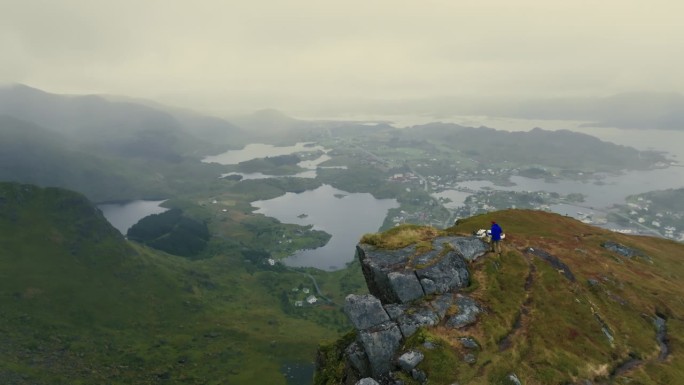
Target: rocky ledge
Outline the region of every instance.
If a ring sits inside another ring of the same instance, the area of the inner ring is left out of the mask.
[[[427,382],[426,374],[415,368],[422,361],[422,355],[414,351],[400,352],[401,344],[421,327],[439,325],[452,328],[463,328],[475,322],[482,307],[472,298],[458,291],[470,285],[470,274],[467,263],[487,253],[488,245],[476,237],[444,236],[433,240],[429,251],[418,250],[415,245],[395,250],[380,249],[366,244],[358,244],[356,251],[370,294],[347,296],[344,310],[356,329],[356,339],[347,346],[344,355],[346,362],[345,384],[397,384],[395,371],[404,371],[420,382]]]

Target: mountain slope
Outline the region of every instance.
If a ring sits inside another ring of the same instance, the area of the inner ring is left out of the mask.
[[[222,149],[231,144],[238,146],[244,141],[244,132],[224,120],[176,110],[174,115],[161,106],[152,106],[130,101],[117,101],[94,95],[62,95],[49,93],[23,85],[16,85],[7,87],[0,87],[0,114],[7,114],[23,120],[31,122],[67,136],[82,149],[91,152],[103,152],[111,155],[170,161],[177,161],[186,156],[198,154],[215,145],[222,145]]]
[[[466,310],[458,300],[447,310],[444,318],[431,327],[434,321],[423,321],[423,328],[411,335],[404,335],[393,357],[412,352],[425,358],[415,367],[416,372],[393,369],[391,376],[408,384],[417,384],[426,377],[431,384],[467,383],[472,384],[664,384],[677,383],[684,373],[684,359],[677,353],[684,344],[684,312],[681,257],[684,253],[684,244],[662,239],[622,235],[586,225],[573,219],[539,211],[506,210],[463,220],[442,234],[467,236],[477,229],[488,228],[492,219],[500,223],[507,235],[502,256],[488,253],[469,264],[470,285],[454,294],[454,298],[469,298],[477,304],[476,319],[454,326],[453,320]],[[342,352],[350,344],[349,340],[321,349],[316,384],[346,383],[360,373],[350,369],[350,356]],[[391,318],[400,309],[410,318],[412,314],[423,314],[425,302],[434,307],[438,297],[428,296],[409,305],[383,303]],[[401,230],[394,230],[368,239],[401,237]],[[393,248],[381,252],[377,258],[386,260],[400,251]],[[360,331],[363,346],[379,348],[367,339],[369,331]],[[425,231],[433,236],[419,241],[422,248],[438,231]],[[421,260],[421,249],[417,249],[412,259]],[[393,383],[386,378],[377,378],[382,383]],[[402,328],[403,316],[395,319]],[[415,240],[397,247],[409,246]]]
[[[108,192],[133,190],[130,179],[121,172],[126,169],[110,159],[77,150],[67,137],[31,123],[0,114],[0,181],[9,181],[67,188],[79,191],[87,195],[106,199],[115,197],[116,195],[107,196]]]
[[[188,384],[261,383],[297,385],[306,384],[312,367],[311,361],[318,340],[336,337],[347,324],[336,306],[296,307],[291,304],[299,298],[292,288],[311,287],[311,277],[315,275],[322,290],[340,291],[339,286],[349,272],[341,272],[334,276],[312,271],[307,275],[272,266],[255,258],[247,262],[247,250],[212,239],[213,258],[192,262],[184,258],[162,253],[125,240],[82,195],[66,190],[0,182],[0,381],[3,385],[106,384],[148,384],[181,383]],[[326,294],[340,302],[340,295]]]
[[[180,191],[192,191],[213,182],[223,171],[222,167],[200,162],[206,154],[244,145],[245,133],[226,121],[183,111],[168,112],[160,107],[152,107],[138,103],[108,100],[99,96],[76,96],[52,94],[21,85],[0,88],[0,151],[0,180],[67,188],[86,194],[89,199],[100,202],[105,201],[158,198],[167,197]]]

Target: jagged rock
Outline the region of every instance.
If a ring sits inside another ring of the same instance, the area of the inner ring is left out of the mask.
[[[457,237],[442,237],[433,242],[433,249],[418,256],[414,245],[398,250],[382,250],[366,244],[357,245],[357,253],[370,294],[366,295],[350,295],[346,297],[344,311],[359,332],[357,342],[349,345],[345,351],[349,367],[360,375],[354,379],[371,376],[379,381],[390,373],[394,362],[395,354],[404,339],[414,334],[419,327],[438,325],[454,305],[458,305],[459,313],[449,319],[447,325],[461,327],[474,321],[480,310],[475,301],[467,297],[453,295],[453,291],[468,285],[470,277],[466,261],[460,250],[465,249],[470,257],[475,259],[478,253],[487,251],[480,240]],[[417,380],[421,382],[428,381],[424,372],[415,370],[415,366],[406,355],[399,364]],[[415,302],[427,295],[432,295],[429,301]],[[426,349],[435,348],[426,344]]]
[[[350,294],[345,299],[344,309],[345,313],[354,325],[357,330],[363,330],[383,323],[390,320],[389,316],[382,306],[381,301],[372,295],[360,295]]]
[[[426,294],[449,292],[456,289],[466,287],[469,283],[470,277],[465,259],[461,253],[452,243],[458,244],[459,237],[441,237],[433,242],[433,249],[416,257],[415,245],[396,250],[388,250],[378,249],[373,246],[365,244],[357,244],[357,256],[361,264],[363,273],[370,293],[377,297],[383,304],[394,303],[405,303],[417,299]]]
[[[415,247],[413,246],[398,250],[382,250],[366,244],[359,244],[356,248],[356,253],[357,257],[361,263],[363,273],[370,293],[377,297],[384,303],[396,303],[400,302],[398,296],[393,291],[388,276],[391,271],[405,271],[409,258],[415,251]]]
[[[509,375],[508,373],[507,379],[516,385],[522,385],[521,381],[518,378],[516,374],[512,373],[510,373]]]
[[[476,340],[470,337],[463,337],[459,338],[460,343],[461,341],[462,346],[468,349],[479,349],[479,345]]]
[[[435,239],[434,243],[449,243],[454,248],[460,251],[460,252],[467,261],[472,261],[485,254],[489,249],[489,245],[479,238],[474,236],[472,237],[442,237]]]
[[[445,317],[448,311],[454,303],[454,299],[452,293],[448,293],[439,296],[434,299],[430,304],[432,308],[436,312],[440,319]]]
[[[601,246],[609,250],[614,252],[627,258],[631,258],[636,256],[640,256],[641,254],[639,251],[626,246],[619,243],[610,241],[603,242]]]
[[[476,362],[477,360],[475,355],[471,353],[464,354],[463,361],[469,364],[472,364]]]
[[[368,358],[371,369],[372,376],[378,378],[389,373],[393,356],[401,344],[402,339],[402,335],[396,323],[389,321],[371,329],[363,330],[359,332],[359,339]]]
[[[527,248],[525,252],[536,256],[549,263],[553,267],[563,274],[569,281],[574,282],[576,280],[573,273],[567,265],[561,261],[556,257],[543,250],[536,248]]]
[[[397,272],[389,272],[388,277],[392,292],[396,295],[398,302],[407,303],[422,297],[425,295],[424,290],[413,271],[407,273]]]
[[[359,343],[355,341],[348,346],[345,350],[345,355],[347,358],[350,366],[358,373],[360,377],[366,377],[371,375],[370,364],[367,356],[365,352]]]
[[[421,280],[428,279],[435,283],[436,293],[444,293],[468,286],[470,281],[470,275],[464,258],[458,251],[454,250],[445,251],[442,249],[428,252],[415,258],[416,274]]]
[[[446,321],[446,326],[457,328],[461,328],[477,321],[477,316],[481,311],[479,306],[474,299],[461,295],[457,295],[456,304],[458,307],[458,313],[450,318]]]
[[[426,278],[420,279],[420,283],[426,295],[428,295],[433,294],[437,292],[437,287],[435,283],[435,282],[430,279]]]
[[[414,334],[419,327],[426,326],[433,326],[439,323],[440,317],[432,309],[425,307],[414,307],[410,313],[406,312],[398,317],[396,321],[404,337],[407,338]]]
[[[406,305],[394,304],[386,304],[388,305],[384,305],[384,308],[387,313],[391,319],[396,321],[400,316],[404,314],[406,307]]]
[[[421,383],[425,383],[427,381],[427,377],[426,373],[418,369],[413,369],[411,372],[412,378]]]
[[[403,354],[398,358],[397,362],[400,368],[409,373],[425,358],[422,352],[416,351],[410,351]]]
[[[399,378],[398,373],[401,373],[399,372],[391,372],[388,377],[386,383],[388,385],[405,385],[405,383],[403,380]]]
[[[658,343],[660,350],[658,358],[661,362],[665,360],[669,354],[669,343],[667,333],[667,328],[666,319],[657,314],[656,314],[654,319],[654,323],[656,330],[656,339]]]
[[[372,378],[368,377],[367,378],[363,378],[357,382],[356,383],[355,385],[379,385],[379,383]]]

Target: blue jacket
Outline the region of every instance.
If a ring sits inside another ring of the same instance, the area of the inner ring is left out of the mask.
[[[502,229],[498,224],[494,223],[491,227],[491,239],[496,241],[501,240]]]

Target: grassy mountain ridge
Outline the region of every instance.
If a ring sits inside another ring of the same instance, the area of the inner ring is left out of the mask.
[[[454,329],[441,325],[424,329],[406,341],[400,351],[419,350],[427,357],[417,367],[426,373],[431,384],[514,384],[511,373],[525,385],[575,384],[675,384],[684,374],[684,360],[679,353],[684,343],[684,287],[681,283],[684,272],[681,262],[684,244],[663,239],[619,234],[584,224],[574,219],[540,211],[522,210],[505,210],[461,220],[446,232],[456,235],[467,235],[480,228],[488,228],[491,220],[497,220],[507,234],[502,255],[488,253],[470,265],[472,283],[463,293],[477,299],[483,310],[476,323],[461,329]],[[317,384],[343,383],[343,377],[323,380],[321,375]],[[468,348],[462,342],[465,337],[476,341],[477,348]],[[409,374],[403,378],[405,384],[419,384]],[[334,373],[335,369],[326,366],[319,369],[319,373]],[[330,357],[332,347],[322,349]],[[426,347],[429,341],[436,349]]]

